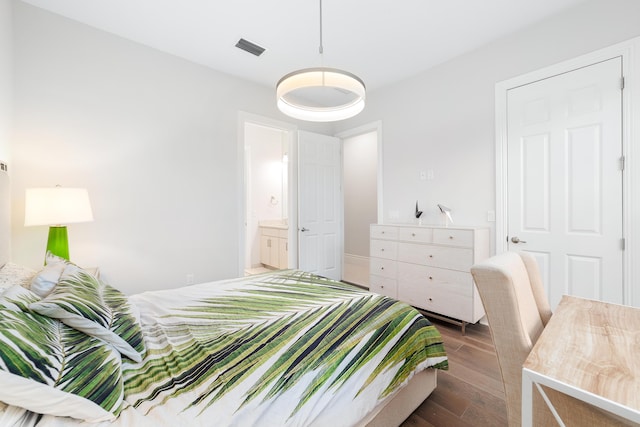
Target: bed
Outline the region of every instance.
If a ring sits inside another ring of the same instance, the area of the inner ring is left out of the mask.
[[[0,397],[0,425],[53,427],[91,425],[116,427],[123,426],[398,426],[436,387],[436,370],[449,367],[439,332],[419,313],[406,304],[344,284],[295,269],[128,296],[76,265],[49,255],[45,267],[35,272],[0,258]]]

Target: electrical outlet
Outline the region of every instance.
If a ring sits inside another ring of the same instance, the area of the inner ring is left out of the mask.
[[[434,178],[434,171],[431,169],[427,171],[426,178],[428,180],[433,180]]]
[[[186,276],[186,283],[187,285],[191,285],[194,284],[194,274],[192,273],[188,273]]]
[[[496,220],[496,216],[495,211],[491,210],[490,210],[488,211],[487,212],[487,221],[490,222],[495,222]]]
[[[421,171],[420,170],[419,178],[420,176],[420,180],[424,181],[427,180],[427,171],[423,171],[425,170]]]

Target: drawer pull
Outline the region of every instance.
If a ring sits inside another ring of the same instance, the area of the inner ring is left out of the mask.
[[[433,280],[433,277],[431,276],[429,276],[429,280]]]
[[[382,289],[384,289],[384,286],[382,285],[379,287]]]
[[[454,236],[449,236],[449,239],[454,239]]]
[[[417,235],[414,233],[412,233],[412,237],[415,237]]]
[[[429,297],[428,299],[431,303],[433,300],[433,298]]]
[[[433,255],[429,255],[429,258],[433,258]]]
[[[385,249],[383,248],[382,247],[381,252],[384,252]]]
[[[384,270],[384,267],[381,267],[381,270]]]

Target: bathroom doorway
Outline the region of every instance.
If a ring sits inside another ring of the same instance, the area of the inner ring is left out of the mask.
[[[243,142],[240,147],[244,165],[243,188],[244,237],[243,252],[241,256],[241,270],[246,275],[255,274],[277,269],[294,268],[297,264],[297,257],[295,253],[297,247],[290,237],[290,229],[295,230],[295,224],[290,228],[289,218],[291,206],[295,206],[296,198],[291,196],[293,182],[289,179],[294,169],[288,159],[295,158],[292,141],[296,128],[263,118],[246,115],[240,121]]]

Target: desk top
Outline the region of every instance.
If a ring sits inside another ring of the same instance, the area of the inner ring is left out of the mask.
[[[524,364],[523,367],[633,409],[640,412],[640,309],[570,296],[564,296]]]

